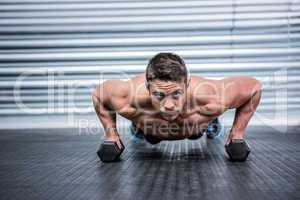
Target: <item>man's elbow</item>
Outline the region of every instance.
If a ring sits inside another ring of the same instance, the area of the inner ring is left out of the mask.
[[[260,80],[256,79],[255,80],[253,92],[253,95],[258,94],[260,96],[261,96],[262,90],[262,82]]]
[[[100,102],[101,99],[103,102],[104,98],[104,93],[103,89],[104,91],[103,83],[98,85],[92,90],[91,94],[90,94],[92,99],[94,103],[99,102]]]
[[[260,81],[256,79],[256,81],[253,92],[252,91],[251,102],[252,103],[254,108],[255,108],[254,111],[256,108],[257,106],[260,102],[262,94],[262,85],[261,81]]]
[[[108,94],[108,90],[109,92],[113,86],[112,87],[113,83],[112,85],[112,80],[106,80],[100,84],[96,85],[96,86],[92,92],[91,91],[91,96],[94,97],[98,97],[96,98],[104,100],[111,94]]]
[[[95,87],[97,88],[94,88],[91,92],[91,94],[90,94],[93,100],[96,98],[98,98],[98,86]]]
[[[95,89],[93,90],[92,90],[91,94],[90,94],[92,98],[93,99],[97,97],[97,90]]]
[[[96,89],[94,89],[91,93],[91,97],[93,104],[95,108],[98,107],[98,106],[100,102],[100,98],[99,100],[98,94]]]
[[[262,82],[256,78],[254,77],[246,76],[243,80],[242,78],[241,86],[240,90],[242,94],[244,94],[243,96],[247,97],[252,96],[259,92],[261,92],[262,88]]]

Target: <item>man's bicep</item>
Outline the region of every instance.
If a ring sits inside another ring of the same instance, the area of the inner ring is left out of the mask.
[[[129,98],[129,89],[128,84],[126,81],[118,80],[111,80],[106,84],[105,91],[107,94],[103,96],[107,96],[107,104],[110,108],[111,109],[118,111],[122,109],[128,102]]]
[[[126,87],[126,82],[121,80],[106,80],[101,84],[97,85],[95,89],[92,94],[94,96],[100,101],[107,107],[111,109],[113,109],[115,102],[117,102],[124,97],[126,97],[128,92],[128,91]]]
[[[248,76],[232,76],[234,77],[229,77],[222,80],[223,81],[224,89],[224,96],[226,107],[231,108],[237,108],[243,104],[253,96],[261,87],[261,82],[256,79],[252,77]]]

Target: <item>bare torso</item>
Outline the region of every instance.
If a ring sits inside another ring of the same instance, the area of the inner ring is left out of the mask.
[[[164,140],[174,140],[187,138],[193,135],[197,135],[205,129],[208,123],[224,112],[221,102],[222,96],[220,88],[219,80],[208,79],[197,76],[191,76],[191,80],[187,90],[187,100],[185,109],[174,121],[167,121],[160,116],[154,109],[151,104],[149,93],[145,85],[145,78],[144,73],[127,81],[131,88],[128,103],[129,106],[117,113],[133,122],[139,129],[143,130],[144,134],[148,134]]]
[[[116,113],[130,120],[145,133],[163,140],[171,140],[188,138],[193,135],[198,135],[200,131],[206,128],[209,122],[221,115],[228,109],[236,109],[233,124],[228,139],[234,138],[239,139],[244,137],[247,125],[260,101],[262,84],[255,78],[241,75],[228,77],[218,80],[209,79],[199,76],[191,76],[189,84],[185,93],[184,109],[172,117],[168,121],[163,118],[157,110],[157,101],[154,110],[153,101],[145,84],[145,74],[143,73],[127,81],[115,80],[109,80],[102,84],[97,85],[95,89],[92,93],[92,97],[96,112],[103,126],[106,130],[106,137],[112,140],[118,139],[116,128]]]

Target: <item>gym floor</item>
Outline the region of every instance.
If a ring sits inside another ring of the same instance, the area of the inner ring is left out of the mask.
[[[128,135],[122,137],[126,146],[121,162],[104,164],[99,161],[96,152],[100,144],[100,135],[78,134],[77,130],[70,129],[20,130],[2,130],[0,134],[0,196],[2,200],[9,199],[55,199],[98,199],[173,199],[227,199],[286,199],[300,199],[300,134],[290,131],[286,134],[279,133],[268,127],[249,127],[247,141],[253,150],[245,163],[232,163],[226,159],[222,139],[209,140],[204,137],[195,141],[190,140],[163,142],[154,146],[133,140]]]

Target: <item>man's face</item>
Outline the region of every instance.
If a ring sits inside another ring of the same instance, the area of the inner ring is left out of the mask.
[[[165,119],[169,121],[176,119],[182,110],[186,101],[186,90],[187,86],[184,80],[178,81],[169,81],[155,80],[151,80],[153,81],[149,81],[148,86],[152,104],[156,110],[160,112],[161,116]]]

